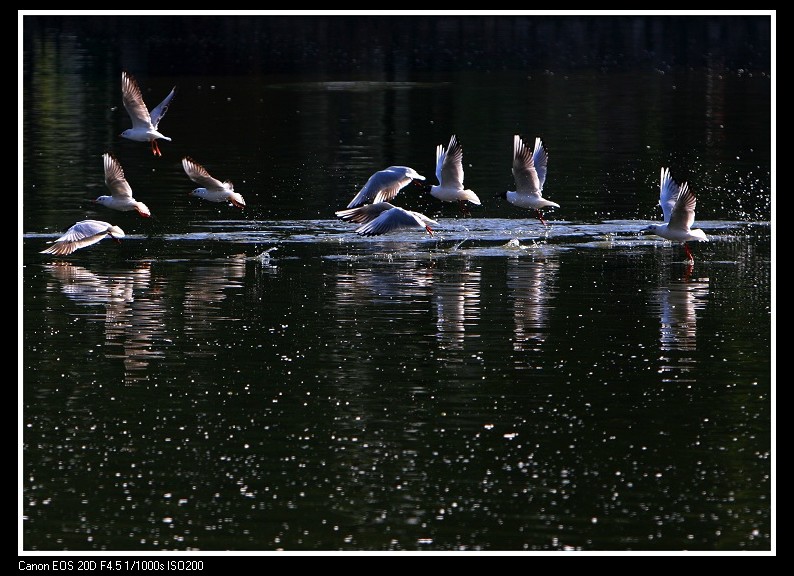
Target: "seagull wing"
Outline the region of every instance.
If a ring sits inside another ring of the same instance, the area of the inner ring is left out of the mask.
[[[664,222],[669,223],[671,216],[680,192],[680,187],[672,178],[668,168],[661,168],[660,191],[660,200],[659,202],[663,212]]]
[[[150,112],[150,119],[153,126],[157,130],[159,123],[164,116],[167,110],[169,105],[175,94],[176,87],[174,87],[164,100]]]
[[[383,178],[380,189],[375,196],[373,202],[378,203],[387,202],[394,199],[398,192],[412,181],[412,178],[407,176],[404,170],[395,170],[390,169],[381,172],[386,172],[389,176]]]
[[[696,198],[693,192],[689,188],[687,183],[683,183],[680,188],[680,192],[671,213],[668,224],[668,228],[689,231],[695,219],[695,214]]]
[[[385,211],[390,210],[395,207],[386,201],[372,204],[366,204],[350,209],[336,211],[335,215],[339,218],[345,221],[361,224],[370,222],[376,218]]]
[[[400,190],[412,180],[406,177],[403,173],[396,172],[390,169],[386,169],[377,172],[372,175],[347,207],[354,208],[369,203],[375,203],[392,200]]]
[[[427,225],[425,221],[430,221],[425,217],[419,217],[422,215],[397,207],[393,207],[390,209],[384,210],[380,215],[356,229],[357,233],[363,236],[369,236],[380,235],[394,230],[406,228],[420,228],[425,229]]]
[[[446,151],[441,153],[437,147],[437,159],[436,174],[441,186],[451,188],[462,189],[464,175],[462,162],[463,148],[457,140],[455,135],[452,135]]]
[[[67,255],[79,249],[96,243],[102,240],[108,233],[112,226],[106,222],[94,220],[85,220],[76,223],[59,238],[52,243],[54,244],[40,253],[44,253],[58,255]]]
[[[436,148],[436,167],[435,174],[440,186],[442,183],[442,171],[444,159],[446,154],[443,145],[438,144]]]
[[[526,194],[540,197],[540,183],[534,160],[533,155],[523,142],[519,135],[514,135],[514,141],[513,164],[512,170],[516,185],[516,191],[521,194]]]
[[[123,170],[117,159],[110,153],[103,154],[104,166],[104,173],[105,183],[114,198],[132,198],[132,190],[125,178]]]
[[[134,77],[125,71],[122,71],[122,94],[123,104],[132,121],[133,129],[141,129],[146,130],[153,128],[151,116],[145,105],[140,88]]]
[[[533,159],[539,182],[539,191],[542,191],[546,178],[548,158],[548,153],[540,137],[536,137],[533,155]]]
[[[218,191],[231,190],[231,183],[227,182],[228,186],[210,175],[205,168],[193,160],[189,157],[183,157],[182,162],[183,168],[188,177],[194,182],[200,186],[205,188],[210,191]]]

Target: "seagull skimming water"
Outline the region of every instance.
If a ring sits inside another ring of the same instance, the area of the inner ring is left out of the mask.
[[[245,208],[245,202],[241,194],[234,192],[234,188],[232,182],[228,181],[221,182],[210,175],[205,168],[197,163],[189,157],[184,157],[182,161],[183,168],[188,177],[200,187],[191,191],[189,195],[213,202],[228,202],[239,208]]]
[[[52,246],[40,252],[46,254],[61,255],[68,255],[79,249],[89,246],[98,242],[107,237],[113,238],[120,242],[118,239],[124,237],[125,234],[122,229],[103,221],[93,220],[84,220],[78,222],[71,227],[60,237],[56,240],[52,242]]]
[[[453,134],[445,151],[443,145],[438,145],[436,149],[436,176],[439,183],[431,187],[430,194],[441,201],[450,202],[458,202],[465,214],[467,201],[480,206],[482,202],[472,190],[464,189],[463,183],[464,175],[462,160],[463,154],[462,145]]]
[[[342,210],[335,212],[336,216],[343,220],[360,224],[356,231],[359,235],[366,236],[380,235],[394,230],[410,228],[424,229],[430,236],[434,235],[430,225],[437,225],[437,222],[418,212],[406,210],[386,202],[378,202],[373,204],[366,204],[357,208]]]
[[[643,233],[654,234],[668,240],[682,242],[689,261],[694,261],[691,251],[687,244],[688,241],[709,241],[702,229],[691,229],[695,219],[696,197],[685,182],[679,186],[672,178],[668,168],[662,168],[660,183],[660,203],[663,213],[664,223],[651,225],[641,230]]]
[[[535,140],[534,150],[530,150],[524,143],[519,135],[514,135],[513,160],[512,171],[516,185],[516,191],[508,191],[499,195],[512,204],[524,208],[536,210],[538,218],[543,224],[547,224],[541,212],[541,208],[551,207],[560,208],[559,204],[546,199],[541,196],[546,177],[547,170],[548,154],[542,141],[538,136]]]

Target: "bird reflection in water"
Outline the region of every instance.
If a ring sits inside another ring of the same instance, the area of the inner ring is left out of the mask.
[[[184,311],[184,331],[187,338],[197,337],[204,340],[207,335],[213,332],[213,327],[217,322],[231,319],[219,310],[229,294],[236,290],[242,289],[245,275],[247,258],[244,253],[195,263],[191,265],[190,272],[185,284]],[[190,355],[210,355],[218,353],[212,346],[199,346],[191,349]]]
[[[508,260],[507,284],[513,304],[514,330],[513,347],[514,351],[538,351],[548,335],[548,315],[552,307],[551,302],[556,293],[556,283],[559,271],[559,260],[520,258]]]
[[[125,384],[146,378],[148,365],[154,358],[162,358],[164,354],[158,343],[164,340],[163,316],[165,307],[159,296],[160,291],[152,287],[150,262],[137,262],[135,268],[130,270],[95,273],[83,267],[67,262],[59,262],[45,265],[48,273],[56,280],[61,291],[71,300],[84,306],[103,306],[103,313],[98,316],[104,322],[105,343],[104,347],[106,359],[122,359],[125,370]]]
[[[410,256],[395,258],[377,254],[354,260],[349,266],[339,266],[333,276],[333,282],[328,283],[330,294],[324,300],[327,313],[333,320],[325,337],[336,344],[322,348],[322,362],[336,367],[335,386],[340,394],[358,394],[362,388],[383,380],[383,371],[398,373],[414,361],[406,349],[426,334],[426,324],[423,320],[428,317],[433,276],[432,262]]]
[[[681,372],[687,372],[695,362],[694,355],[679,353],[683,352],[694,352],[697,347],[697,313],[707,305],[709,293],[709,278],[691,279],[693,266],[691,264],[686,267],[683,278],[669,281],[654,292],[651,304],[660,314],[660,328],[659,339],[661,352],[671,352],[661,357],[660,373],[675,372],[678,382]]]
[[[469,269],[468,262],[465,270],[442,270],[437,272],[433,288],[433,300],[436,312],[436,337],[442,349],[461,349],[466,335],[466,327],[475,325],[479,322],[480,314],[480,293],[481,273],[480,269]]]
[[[384,305],[389,307],[407,305],[410,309],[405,310],[406,315],[420,311],[415,309],[418,302],[427,301],[433,279],[432,262],[409,257],[401,258],[384,257],[366,261],[364,265],[342,270],[337,276],[335,295],[337,308],[352,307],[358,311],[374,305],[382,309]],[[394,248],[394,253],[399,253],[401,247]],[[383,316],[381,311],[375,318]]]

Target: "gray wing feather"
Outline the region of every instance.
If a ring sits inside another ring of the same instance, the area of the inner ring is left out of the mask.
[[[124,71],[122,73],[122,94],[123,104],[132,121],[133,128],[144,129],[148,129],[152,127],[151,116],[145,105],[139,85],[133,76]]]
[[[437,162],[437,176],[441,185],[445,187],[463,188],[464,170],[463,172],[462,158],[463,154],[462,147],[457,140],[455,135],[452,135],[446,151],[443,155],[441,162]],[[437,151],[437,161],[439,155]]]
[[[518,135],[514,135],[514,141],[513,164],[512,170],[516,185],[516,191],[519,193],[540,196],[540,183],[532,152],[527,147]]]
[[[398,207],[394,207],[384,211],[374,219],[359,227],[356,231],[359,235],[367,236],[380,235],[394,230],[406,228],[420,228],[424,229],[427,225],[425,220],[429,221],[429,219],[420,218],[418,214]]]
[[[372,221],[382,213],[387,210],[391,210],[394,206],[387,202],[378,202],[380,203],[368,204],[350,209],[336,211],[334,215],[345,221],[362,224]]]
[[[671,216],[680,192],[680,188],[676,182],[672,179],[668,168],[661,168],[660,191],[660,205],[662,209],[665,223],[669,223]]]
[[[161,103],[153,109],[151,110],[150,115],[151,122],[155,129],[157,129],[160,121],[164,116],[167,111],[169,105],[175,94],[175,86],[171,91]]]
[[[211,191],[221,191],[225,190],[223,183],[210,175],[204,167],[197,163],[189,157],[185,157],[182,161],[183,168],[188,177],[194,182]]]
[[[687,183],[683,183],[680,188],[680,192],[671,213],[668,225],[669,227],[688,231],[694,223],[695,215],[696,198],[693,192],[689,188]]]
[[[548,153],[540,137],[536,137],[533,155],[533,160],[539,183],[539,191],[542,191],[546,178],[548,158]]]
[[[111,192],[112,196],[119,198],[132,198],[132,190],[126,179],[122,167],[116,158],[110,153],[103,154],[104,172],[104,176],[105,184]]]
[[[411,182],[411,178],[405,176],[404,172],[395,171],[390,169],[384,169],[373,174],[354,198],[347,206],[349,208],[354,208],[364,204],[382,202],[392,200],[403,187]]]
[[[54,244],[41,252],[42,253],[58,255],[67,255],[79,249],[96,243],[100,241],[105,237],[112,226],[106,222],[94,220],[84,220],[75,224],[60,237],[52,243]]]

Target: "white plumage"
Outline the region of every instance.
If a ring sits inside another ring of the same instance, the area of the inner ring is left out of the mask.
[[[125,236],[123,230],[117,226],[112,225],[107,222],[96,220],[84,220],[76,223],[71,227],[60,237],[56,240],[52,242],[52,246],[40,252],[45,254],[62,255],[68,255],[79,249],[89,246],[98,242],[107,237],[117,239]]]

